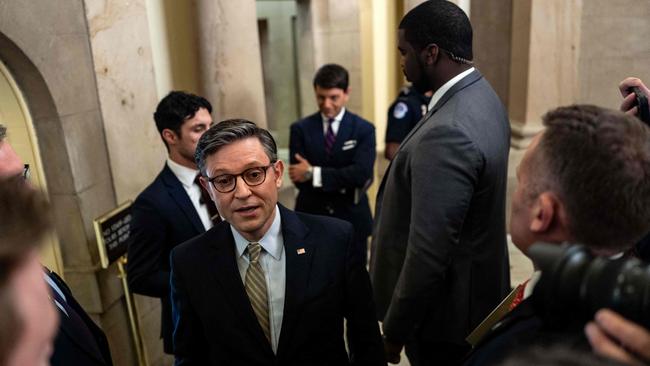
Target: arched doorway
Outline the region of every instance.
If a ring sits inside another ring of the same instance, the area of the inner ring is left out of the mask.
[[[7,139],[25,163],[30,165],[30,182],[47,193],[47,187],[34,126],[27,105],[17,84],[4,63],[0,59],[0,122],[8,128],[8,134]],[[63,269],[58,239],[54,233],[46,241],[42,251],[42,263],[51,269],[61,273]]]

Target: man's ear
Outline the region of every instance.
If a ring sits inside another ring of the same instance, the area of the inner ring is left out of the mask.
[[[209,181],[202,175],[199,178],[200,183],[203,188],[208,192],[213,202],[216,202],[216,199],[214,195],[215,194],[211,188],[211,185]]]
[[[177,134],[173,131],[169,129],[163,129],[162,133],[161,131],[162,137],[167,144],[168,145],[174,145],[178,139],[178,138]]]
[[[424,55],[424,61],[425,65],[432,65],[436,63],[438,59],[439,55],[440,49],[436,44],[433,43],[426,46],[425,47],[422,52]]]
[[[282,184],[282,180],[284,169],[284,164],[282,160],[278,160],[273,164],[275,175],[276,173],[276,186],[277,188],[281,188]]]
[[[564,206],[558,196],[552,192],[542,192],[537,198],[534,203],[531,212],[530,231],[538,234],[556,238],[560,238],[564,240],[568,239],[570,231],[568,227],[568,218]]]

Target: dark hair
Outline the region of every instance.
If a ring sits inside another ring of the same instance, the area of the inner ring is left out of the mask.
[[[343,67],[337,64],[326,64],[319,68],[315,75],[313,82],[314,89],[317,85],[318,86],[324,89],[338,88],[347,91],[349,83],[349,78],[348,71]]]
[[[188,119],[193,118],[197,111],[201,108],[205,108],[210,114],[212,111],[212,106],[205,98],[189,93],[181,91],[172,91],[160,101],[153,115],[157,128],[161,136],[164,129],[168,129],[174,131],[177,135],[181,136],[181,125]],[[163,138],[166,146],[168,145]]]
[[[205,169],[205,161],[207,157],[215,153],[222,147],[236,141],[251,137],[258,138],[272,164],[277,161],[277,145],[271,134],[266,130],[259,127],[253,122],[243,119],[230,119],[215,124],[202,135],[197,145],[195,156],[196,163],[202,175],[207,176]]]
[[[15,263],[19,262],[30,250],[40,244],[40,240],[51,228],[52,223],[49,206],[45,197],[39,192],[27,185],[22,177],[0,178],[0,284],[4,281],[13,268]]]
[[[449,54],[451,59],[460,63],[470,63],[473,58],[472,43],[472,26],[465,12],[456,5],[448,1],[436,0],[429,0],[420,4],[407,13],[400,22],[399,29],[403,29],[406,41],[417,50],[421,50],[431,44],[435,44]]]
[[[4,125],[0,124],[0,142],[2,142],[6,136],[6,127]]]
[[[543,118],[546,129],[539,141],[536,157],[531,160],[532,176],[536,182],[532,185],[538,194],[545,190],[550,190],[558,194],[565,206],[568,218],[568,225],[573,240],[595,249],[618,250],[627,249],[650,230],[650,129],[636,118],[617,111],[610,110],[591,105],[574,105],[549,111]]]

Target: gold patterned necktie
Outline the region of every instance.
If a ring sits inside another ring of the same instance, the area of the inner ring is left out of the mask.
[[[262,248],[259,243],[249,243],[247,247],[247,251],[249,259],[249,265],[246,273],[245,282],[245,289],[250,301],[251,305],[261,327],[269,343],[271,342],[267,288],[263,270],[259,261]]]

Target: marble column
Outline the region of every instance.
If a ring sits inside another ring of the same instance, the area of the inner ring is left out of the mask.
[[[256,8],[254,0],[196,0],[196,19],[198,23],[199,79],[201,93],[214,105],[213,117],[216,121],[232,118],[243,118],[251,120],[263,127],[267,126],[264,97],[261,57],[257,26]]]
[[[512,146],[516,149],[525,148],[533,136],[542,129],[541,116],[551,108],[572,103],[578,98],[578,62],[580,39],[580,22],[582,10],[582,0],[549,0],[545,1],[525,0],[513,1],[509,96],[508,103],[513,135]]]

